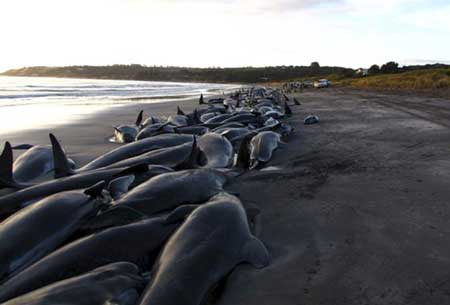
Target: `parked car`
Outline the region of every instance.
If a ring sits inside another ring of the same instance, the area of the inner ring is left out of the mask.
[[[304,88],[309,88],[313,87],[313,82],[309,80],[307,80],[302,83]]]
[[[330,86],[331,85],[330,81],[329,81],[326,79],[320,79],[319,81],[315,81],[314,84],[314,88],[326,88]]]

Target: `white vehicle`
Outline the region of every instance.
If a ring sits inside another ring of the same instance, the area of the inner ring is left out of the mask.
[[[303,85],[306,89],[307,88],[313,87],[313,82],[309,80],[305,81],[304,80]]]
[[[326,88],[330,86],[331,85],[330,81],[329,81],[326,79],[320,79],[319,81],[315,81],[314,84],[314,88]]]

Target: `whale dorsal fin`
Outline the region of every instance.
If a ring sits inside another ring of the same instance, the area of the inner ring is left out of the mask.
[[[2,153],[0,156],[0,187],[12,187],[16,188],[17,187],[17,183],[15,181],[13,177],[13,155],[11,146],[9,142],[5,142],[4,148]]]
[[[86,231],[93,232],[111,227],[125,225],[145,219],[147,216],[139,211],[136,210],[125,205],[116,205],[93,218],[83,225],[82,230]]]
[[[123,176],[115,179],[110,182],[108,186],[108,189],[113,199],[115,200],[122,196],[124,194],[128,192],[130,186],[134,181],[136,176],[132,175],[127,175],[129,176]]]
[[[137,164],[126,168],[122,171],[113,176],[115,177],[113,178],[117,178],[122,176],[133,175],[140,173],[144,173],[148,172],[149,168],[148,164],[144,163],[139,163]]]
[[[177,115],[181,115],[185,116],[185,114],[183,110],[178,106],[177,107]]]
[[[138,127],[140,127],[143,119],[143,110],[141,110],[138,115],[136,120],[135,125]]]
[[[284,109],[285,115],[292,115],[292,111],[290,107],[285,100],[284,105]]]
[[[193,119],[195,123],[196,124],[200,124],[202,123],[200,119],[200,116],[199,116],[197,108],[196,107],[193,111]]]
[[[59,178],[69,176],[74,174],[71,163],[67,157],[64,151],[59,142],[54,135],[50,133],[49,135],[52,147],[54,164],[55,174],[55,178]]]
[[[198,163],[199,155],[200,151],[198,146],[197,144],[197,140],[195,135],[193,135],[193,139],[191,151],[189,155],[186,160],[185,160],[178,166],[177,167],[178,170],[184,169],[188,169],[197,168],[199,164]]]
[[[242,259],[247,262],[251,264],[256,268],[260,269],[266,267],[270,262],[270,255],[267,250],[263,243],[258,239],[252,236],[244,245],[241,251]]]
[[[251,138],[254,136],[254,133],[250,133],[245,135],[240,145],[240,147],[237,155],[236,164],[235,166],[240,168],[243,169],[248,169],[250,166],[250,157],[249,146]],[[233,141],[231,142],[234,142],[234,138]]]

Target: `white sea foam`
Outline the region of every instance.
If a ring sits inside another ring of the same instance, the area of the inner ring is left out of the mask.
[[[206,94],[234,88],[234,85],[195,83],[158,82],[136,81],[104,80],[74,79],[23,77],[6,77],[0,76],[0,134],[15,131],[48,126],[64,123],[81,118],[86,115],[110,108],[129,104],[162,102],[177,99],[187,99],[198,96],[202,93]]]

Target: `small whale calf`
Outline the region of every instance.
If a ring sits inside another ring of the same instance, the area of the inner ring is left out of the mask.
[[[304,120],[304,124],[307,125],[315,124],[319,123],[319,117],[315,115],[311,115],[307,116]]]
[[[138,115],[138,116],[134,125],[119,125],[115,127],[114,128],[114,137],[116,142],[119,143],[130,143],[134,141],[140,129],[143,118],[143,111],[141,110]]]

